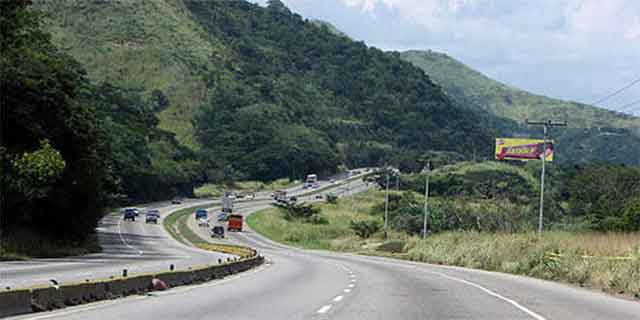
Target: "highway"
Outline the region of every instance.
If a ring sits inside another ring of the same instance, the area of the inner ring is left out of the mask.
[[[230,233],[231,241],[254,247],[269,260],[266,264],[254,270],[222,280],[199,285],[177,288],[168,291],[75,307],[52,312],[22,316],[14,319],[199,319],[461,319],[558,319],[563,320],[640,319],[640,303],[562,284],[510,275],[460,268],[423,264],[383,258],[317,251],[306,251],[274,243],[249,230],[241,233]],[[243,213],[248,214],[266,207],[265,200],[243,205]],[[349,190],[354,193],[366,189],[361,183],[353,182]],[[206,230],[193,226],[194,230],[206,237]]]
[[[120,275],[125,268],[130,275],[140,273],[167,270],[172,263],[178,269],[184,269],[192,265],[202,265],[228,256],[223,254],[205,251],[189,247],[171,239],[162,226],[162,220],[171,212],[200,204],[207,205],[213,201],[188,201],[180,205],[172,205],[168,202],[158,203],[147,206],[148,209],[157,208],[161,213],[161,221],[157,224],[145,224],[143,212],[135,222],[124,222],[120,213],[111,213],[101,220],[97,229],[98,238],[104,252],[84,256],[54,259],[37,259],[25,261],[0,262],[0,286],[5,287],[22,287],[38,285],[48,285],[51,278],[61,283],[91,279],[102,279]]]

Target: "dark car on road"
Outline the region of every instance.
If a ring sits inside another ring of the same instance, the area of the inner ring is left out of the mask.
[[[145,218],[145,222],[148,223],[152,223],[157,224],[159,220],[160,216],[160,214],[158,210],[150,210],[146,213]]]
[[[129,208],[124,210],[124,220],[126,221],[128,220],[135,221],[137,215],[135,209]]]
[[[220,225],[217,225],[213,227],[210,232],[212,238],[224,238],[225,236],[225,231],[224,227]]]

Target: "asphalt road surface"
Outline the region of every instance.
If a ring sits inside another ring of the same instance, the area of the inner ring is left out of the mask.
[[[248,230],[241,233],[231,233],[232,240],[255,248],[268,258],[268,263],[254,270],[230,278],[201,285],[177,288],[169,291],[82,306],[51,312],[18,317],[22,319],[199,319],[440,319],[510,319],[611,320],[640,319],[640,303],[555,283],[522,277],[460,268],[438,266],[387,259],[346,254],[301,250],[276,244]],[[243,209],[246,215],[266,206],[261,203]],[[366,187],[354,183],[352,190]],[[206,232],[195,227],[196,232]]]
[[[61,283],[91,279],[101,279],[121,275],[124,268],[131,275],[138,273],[168,270],[170,264],[174,264],[177,269],[185,269],[189,266],[206,264],[221,258],[227,258],[225,254],[210,252],[189,247],[175,241],[165,232],[161,221],[157,224],[145,224],[143,212],[134,222],[123,220],[121,214],[115,213],[107,216],[101,220],[97,229],[99,241],[103,249],[102,253],[76,257],[53,259],[37,259],[26,261],[0,262],[0,287],[21,287],[48,284],[51,278]],[[208,204],[213,201],[190,201],[180,205],[171,205],[167,203],[159,203],[147,206],[148,209],[155,208],[160,210],[162,219],[171,212],[187,207],[202,204]]]

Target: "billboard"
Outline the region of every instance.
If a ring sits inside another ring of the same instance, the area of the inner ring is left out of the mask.
[[[522,161],[537,160],[541,159],[544,147],[544,140],[540,139],[529,139],[507,138],[497,138],[496,143],[495,156],[497,160],[520,160]],[[554,155],[553,141],[547,141],[547,146],[545,154],[545,161],[549,162],[553,161]]]

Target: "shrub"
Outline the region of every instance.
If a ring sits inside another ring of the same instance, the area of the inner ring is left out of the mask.
[[[329,222],[327,218],[319,214],[316,214],[307,219],[307,222],[317,225],[325,225],[329,224]]]
[[[338,197],[335,194],[331,193],[329,194],[327,194],[326,197],[327,202],[331,204],[337,204]]]
[[[361,238],[365,239],[370,237],[374,234],[380,230],[380,223],[376,220],[364,220],[358,221],[352,220],[350,224],[350,228]]]
[[[384,243],[380,245],[375,250],[380,251],[394,253],[403,253],[404,251],[405,246],[405,242],[401,240],[392,240]]]
[[[640,197],[636,197],[634,200],[630,201],[626,208],[625,207],[624,213],[622,218],[623,222],[623,226],[626,231],[640,231]]]
[[[316,215],[320,213],[320,209],[316,208],[309,204],[289,202],[285,204],[276,204],[277,207],[281,209],[284,213],[284,217],[287,221],[298,219],[309,219]]]

